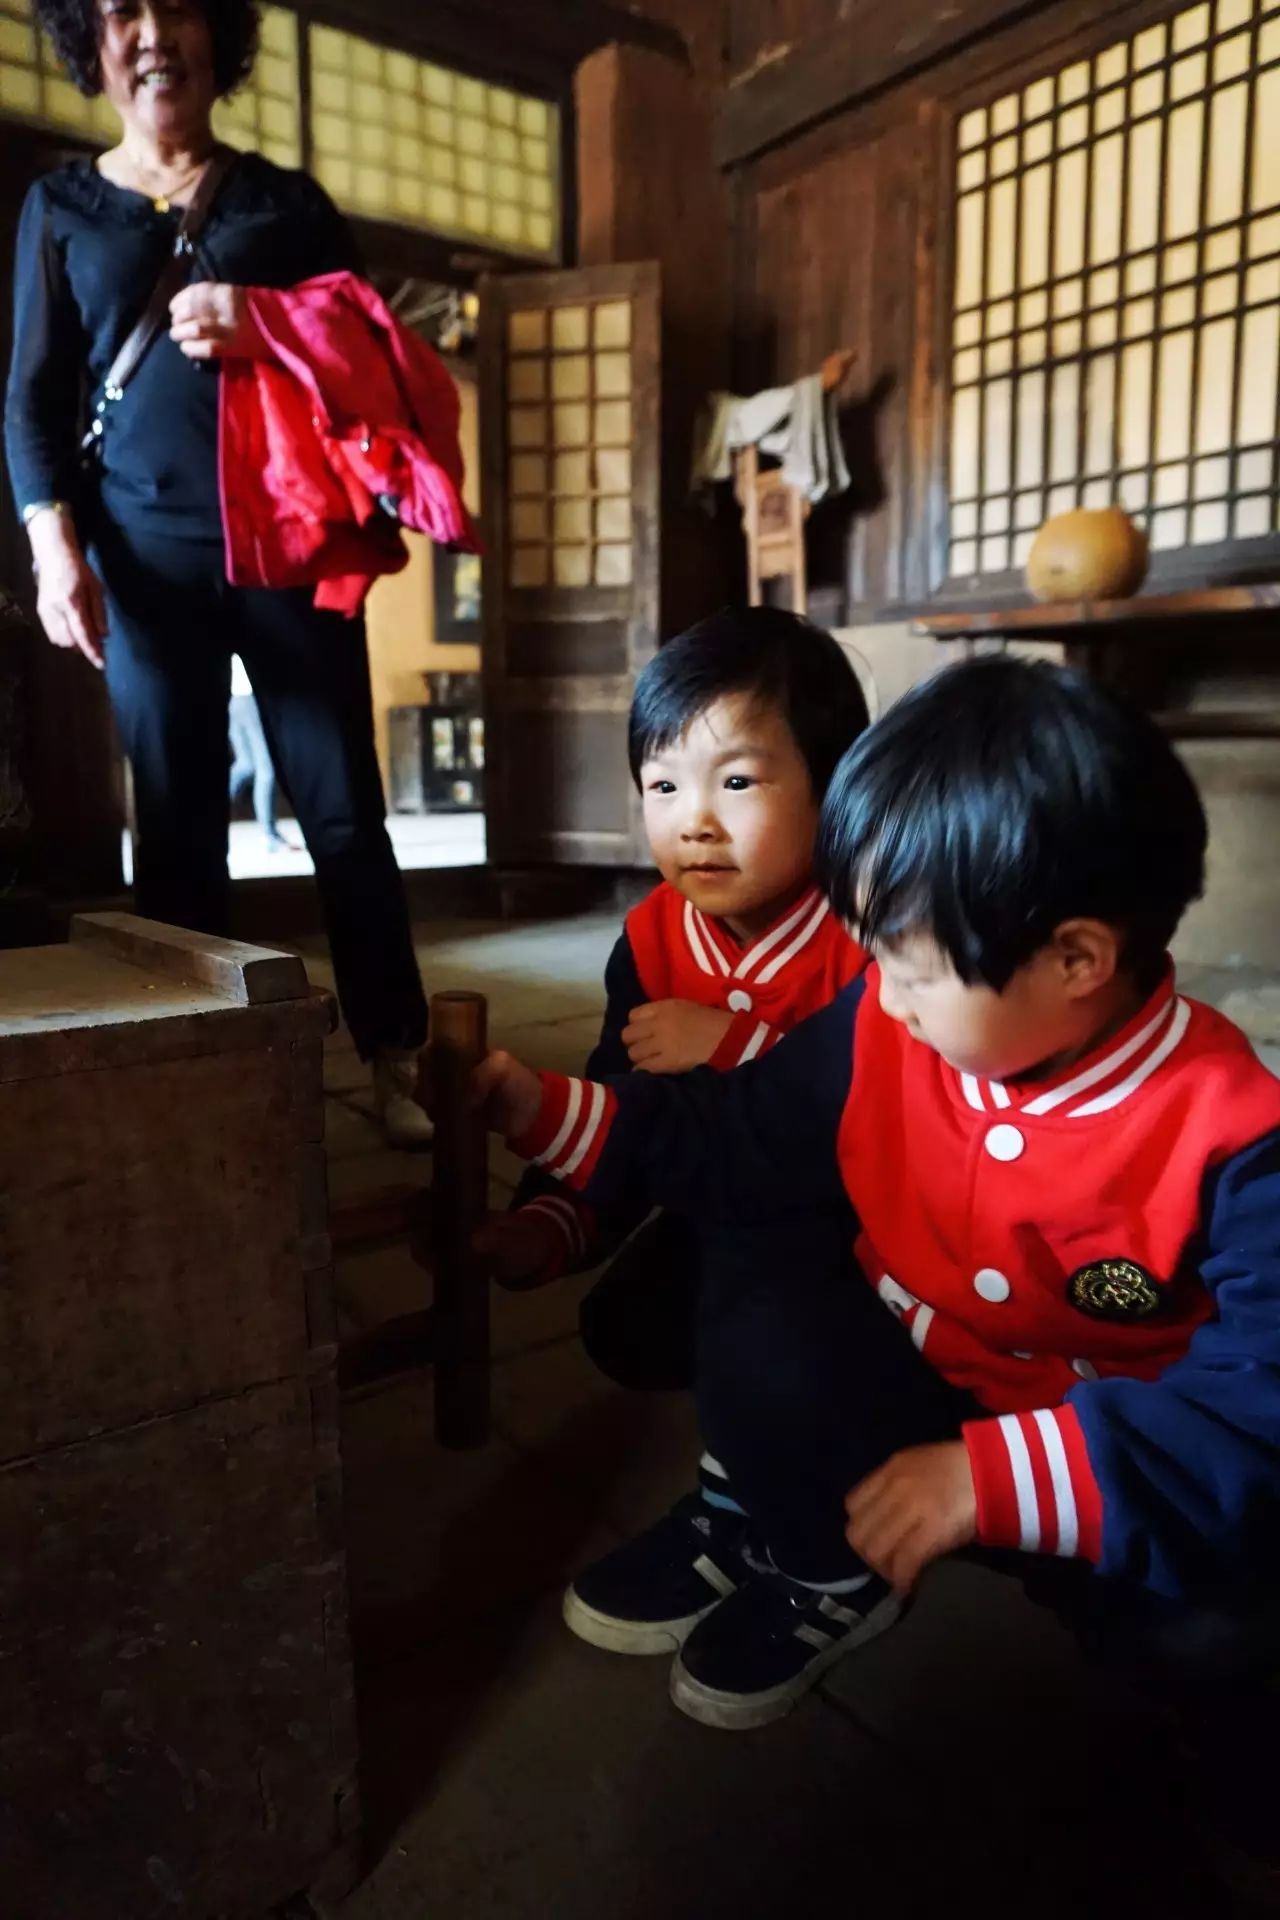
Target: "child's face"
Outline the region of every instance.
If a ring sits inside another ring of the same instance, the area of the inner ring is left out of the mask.
[[[928,935],[912,934],[876,950],[874,956],[881,970],[880,1003],[887,1015],[905,1024],[912,1035],[934,1049],[956,1070],[995,1080],[1013,1079],[1081,1049],[1091,1038],[1097,1015],[1091,996],[1097,985],[1092,965],[1055,940],[1031,958],[999,993],[985,984],[964,984],[951,962]]]
[[[682,738],[643,764],[641,778],[645,824],[654,859],[665,879],[702,911],[724,918],[747,936],[762,929],[809,880],[819,810],[806,762],[782,713],[740,693],[717,700],[691,723]]]

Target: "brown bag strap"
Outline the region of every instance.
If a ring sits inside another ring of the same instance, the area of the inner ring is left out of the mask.
[[[143,314],[128,335],[112,363],[104,383],[105,400],[117,401],[158,334],[166,325],[170,303],[188,279],[196,243],[220,189],[240,156],[235,150],[223,147],[213,153],[183,214],[172,253],[155,284]]]

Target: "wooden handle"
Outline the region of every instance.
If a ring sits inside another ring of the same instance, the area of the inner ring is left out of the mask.
[[[435,1288],[435,1395],[437,1439],[446,1447],[463,1449],[484,1446],[490,1434],[490,1336],[488,1275],[472,1253],[472,1240],[488,1209],[487,1135],[482,1114],[465,1108],[468,1077],[487,1054],[487,1004],[482,994],[444,991],[430,1000],[430,1037],[424,1061],[435,1125],[434,1174],[430,1229]]]

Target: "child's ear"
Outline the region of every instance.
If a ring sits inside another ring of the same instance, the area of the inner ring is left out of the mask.
[[[1110,984],[1118,972],[1121,958],[1121,942],[1116,930],[1100,920],[1081,918],[1064,922],[1054,931],[1053,946],[1069,998],[1083,998]]]

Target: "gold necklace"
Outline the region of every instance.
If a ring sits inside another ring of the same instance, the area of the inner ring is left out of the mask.
[[[191,184],[197,181],[203,172],[207,162],[202,162],[198,168],[183,178],[172,191],[181,193]],[[170,212],[172,205],[171,196],[163,193],[152,198],[153,209],[158,213],[163,214]]]
[[[200,162],[173,185],[167,193],[163,192],[153,196],[145,185],[146,173],[142,166],[138,166],[138,173],[144,184],[143,190],[147,192],[155,211],[162,214],[169,212],[172,208],[174,195],[184,193],[188,187],[197,182],[207,167],[211,155]]]

